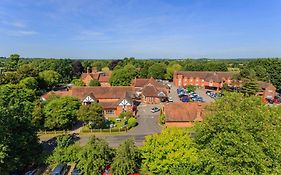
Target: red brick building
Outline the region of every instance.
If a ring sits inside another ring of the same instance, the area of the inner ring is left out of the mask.
[[[81,79],[84,83],[87,87],[88,86],[91,80],[95,80],[99,81],[102,87],[106,87],[110,86],[109,80],[110,76],[111,75],[106,75],[106,74],[102,72],[98,72],[96,67],[93,67],[91,70],[89,69],[88,68],[86,73],[82,73],[80,79],[81,77]]]
[[[96,102],[100,103],[104,110],[104,114],[108,116],[119,116],[119,114],[123,111],[133,111],[134,106],[133,101],[134,96],[135,92],[134,87],[126,86],[122,87],[118,87],[114,86],[116,87],[73,87],[68,90],[54,91],[52,91],[46,94],[41,99],[45,100],[52,94],[58,95],[61,96],[70,96],[78,98],[84,105],[91,104],[92,102]]]
[[[205,103],[196,102],[192,103],[187,103],[176,102],[172,103],[169,103],[165,105],[163,109],[163,113],[165,116],[165,125],[168,127],[190,127],[192,126],[194,122],[199,122],[203,121],[204,117],[205,110],[203,109],[205,108],[207,104]]]
[[[259,85],[260,91],[255,95],[260,96],[261,96],[263,101],[266,102],[267,102],[267,99],[274,99],[274,98],[276,95],[276,89],[274,85],[270,83],[258,82],[258,87]]]
[[[167,99],[169,90],[167,86],[161,84],[154,79],[153,78],[147,79],[142,79],[136,78],[132,81],[132,85],[136,90],[136,94],[140,97],[142,102],[148,104],[158,104],[162,101],[164,101]]]
[[[234,74],[235,73],[229,72],[220,72],[200,71],[175,71],[173,77],[173,83],[178,87],[185,87],[189,85],[197,86],[200,87],[208,89],[214,89],[218,90],[222,88],[223,84],[227,84],[230,86],[240,86],[241,82],[232,79]]]

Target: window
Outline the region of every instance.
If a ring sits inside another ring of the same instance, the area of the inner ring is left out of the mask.
[[[113,115],[114,114],[114,110],[106,110],[106,114]]]

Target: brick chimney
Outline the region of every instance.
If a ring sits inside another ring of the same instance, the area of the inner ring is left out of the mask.
[[[97,73],[97,67],[92,67],[92,73]]]
[[[87,74],[91,73],[90,72],[90,68],[88,66],[86,72],[87,70]]]

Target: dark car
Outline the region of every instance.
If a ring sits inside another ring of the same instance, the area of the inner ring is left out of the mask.
[[[56,166],[53,170],[51,174],[52,175],[64,175],[66,173],[67,169],[67,165],[65,164],[60,164]]]
[[[40,170],[38,169],[34,169],[34,170],[26,172],[25,175],[34,175]]]
[[[189,102],[190,100],[190,98],[186,97],[181,98],[181,101],[184,102]]]
[[[76,166],[71,173],[71,175],[79,175],[80,174],[80,170],[79,169],[78,170]]]

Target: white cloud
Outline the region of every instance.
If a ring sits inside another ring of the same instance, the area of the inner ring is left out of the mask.
[[[2,35],[14,36],[19,37],[30,36],[38,34],[36,31],[28,30],[0,30],[0,33],[4,34]]]

